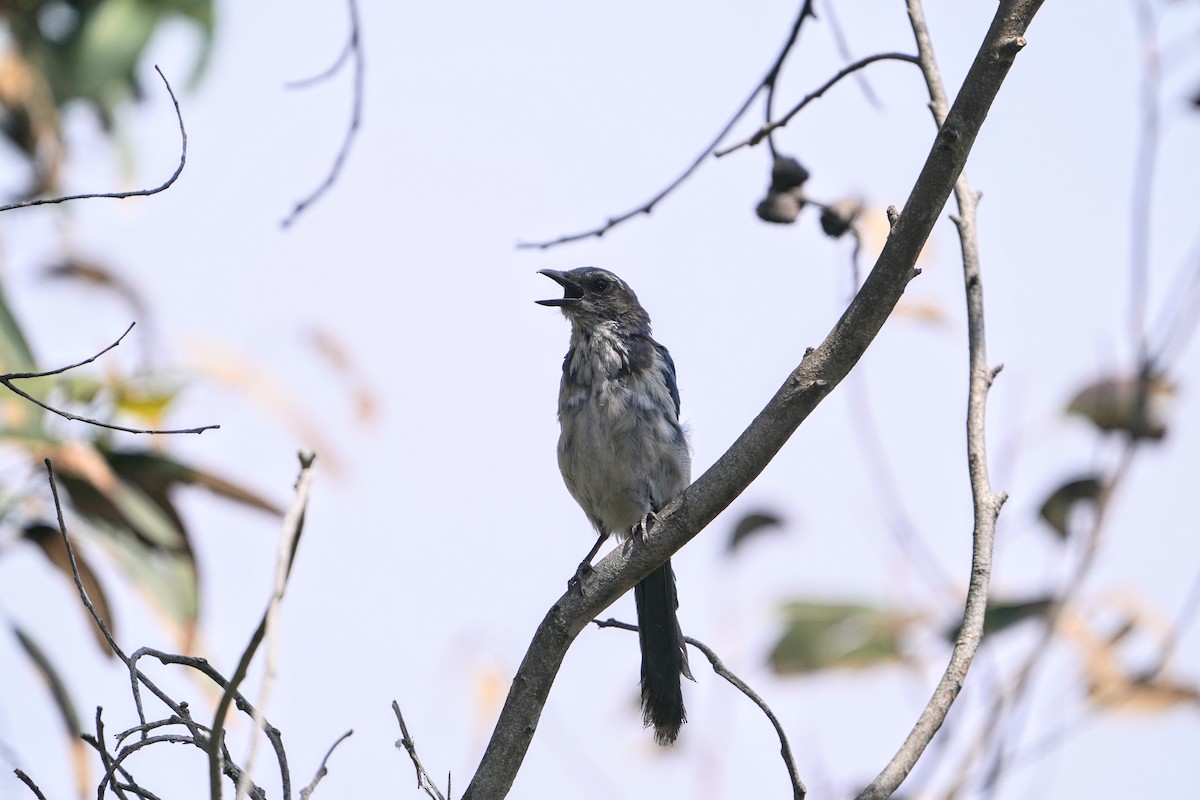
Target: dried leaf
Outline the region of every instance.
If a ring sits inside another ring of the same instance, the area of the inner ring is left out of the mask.
[[[1044,502],[1039,511],[1039,516],[1055,530],[1061,539],[1066,539],[1069,534],[1072,513],[1085,503],[1093,507],[1104,489],[1104,483],[1101,476],[1093,474],[1069,481],[1056,489]]]
[[[38,547],[51,563],[65,575],[74,593],[74,579],[66,546],[58,528],[45,523],[32,523],[23,528],[22,537]],[[110,631],[116,631],[110,606],[103,588],[84,555],[76,548],[76,564],[83,587],[101,617],[109,627]],[[88,617],[88,626],[92,631],[103,654],[111,656],[112,652],[108,643],[101,631],[84,607],[80,604],[80,608]]]
[[[1043,596],[1034,599],[1009,602],[994,602],[990,600],[984,616],[984,635],[993,634],[1031,618],[1042,616],[1054,606],[1056,598],[1052,596]],[[948,630],[945,635],[950,642],[956,641],[961,631],[961,622]]]
[[[18,641],[38,671],[46,681],[68,737],[76,740],[82,731],[78,715],[68,691],[57,670],[46,654],[37,644],[20,626],[13,624],[12,629]]]
[[[168,491],[177,486],[194,486],[203,488],[229,500],[281,517],[284,511],[274,503],[251,491],[216,475],[182,463],[160,453],[143,450],[108,450],[103,452],[104,457],[115,473],[137,486],[150,497],[159,503],[164,512],[179,520],[178,515],[166,497]]]
[[[863,605],[794,602],[784,605],[785,631],[770,652],[770,663],[776,673],[783,675],[813,672],[833,668],[861,668],[901,659],[901,639],[912,619],[885,610]]]
[[[1103,431],[1119,431],[1139,439],[1159,440],[1165,436],[1170,402],[1175,393],[1175,386],[1162,375],[1153,375],[1145,379],[1137,375],[1106,377],[1087,385],[1074,396],[1068,405],[1066,411],[1086,418]]]
[[[110,291],[127,303],[137,319],[143,320],[148,317],[147,307],[140,294],[135,287],[113,270],[97,262],[78,257],[68,257],[67,259],[43,269],[42,274],[47,278],[77,282],[87,287]]]

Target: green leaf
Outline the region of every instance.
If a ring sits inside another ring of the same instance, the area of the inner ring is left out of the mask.
[[[1048,595],[1028,600],[1008,602],[989,602],[985,613],[983,630],[985,635],[993,634],[1029,619],[1042,616],[1052,608],[1058,600],[1053,596]],[[951,642],[955,642],[961,630],[961,622],[946,631],[945,637]]]
[[[796,601],[784,605],[785,629],[770,653],[770,662],[773,669],[780,675],[814,672],[832,668],[861,668],[901,659],[901,640],[911,619],[886,610],[864,605]]]
[[[1044,502],[1039,511],[1039,516],[1055,530],[1061,539],[1065,539],[1069,536],[1072,512],[1084,503],[1094,506],[1104,488],[1103,478],[1096,474],[1090,474],[1067,482],[1056,489]]]
[[[781,517],[769,511],[758,511],[746,514],[737,522],[728,542],[727,551],[732,552],[739,548],[748,537],[772,529],[776,529],[780,527],[783,521]]]
[[[1175,387],[1165,376],[1152,375],[1144,379],[1141,375],[1108,376],[1087,385],[1074,396],[1066,408],[1067,413],[1083,416],[1104,432],[1122,432],[1138,439],[1160,440],[1166,435],[1170,401],[1175,393]]]
[[[29,635],[19,625],[13,624],[12,629],[18,641],[38,671],[46,681],[68,736],[73,739],[78,738],[82,730],[77,712],[65,684],[62,680],[58,671],[45,653]]]
[[[22,532],[23,538],[37,546],[46,557],[66,578],[73,594],[76,590],[68,553],[59,528],[39,522],[27,525]],[[75,548],[75,561],[83,587],[98,613],[115,635],[115,625],[110,606],[102,585],[82,552]],[[83,605],[79,602],[79,608],[88,616],[88,627],[93,633],[100,649],[106,655],[112,656],[112,650],[102,632]]]

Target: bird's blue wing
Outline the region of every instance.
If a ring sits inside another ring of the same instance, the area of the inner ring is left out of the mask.
[[[680,412],[680,397],[677,384],[675,364],[668,350],[660,344],[655,343],[655,347],[661,358],[663,377],[674,403],[677,418]]]

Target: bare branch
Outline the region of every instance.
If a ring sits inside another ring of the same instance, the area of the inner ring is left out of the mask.
[[[753,102],[764,89],[773,86],[785,60],[796,41],[801,27],[806,19],[812,15],[812,0],[805,0],[793,25],[788,39],[764,77],[755,87],[746,99],[713,140],[675,180],[648,201],[636,208],[608,220],[602,225],[586,231],[562,236],[555,239],[537,242],[518,242],[517,249],[546,249],[573,241],[602,236],[616,226],[636,216],[652,213],[653,208],[687,180],[716,149],[749,109]]]
[[[405,750],[413,764],[416,774],[418,788],[424,791],[432,800],[446,800],[446,796],[442,794],[421,762],[417,754],[415,742],[409,732],[397,701],[393,700],[392,707],[401,730],[402,736],[395,744],[396,748]],[[450,776],[447,775],[447,792],[449,792],[450,782]]]
[[[352,57],[354,67],[352,109],[351,118],[343,139],[332,166],[325,178],[309,195],[298,201],[280,225],[285,229],[289,228],[305,210],[323,196],[334,184],[340,175],[361,125],[364,90],[365,61],[361,44],[361,32],[357,0],[346,0],[350,19],[350,32],[346,48],[331,68],[318,75],[292,85],[294,87],[311,85],[330,76],[344,64],[348,55]]]
[[[977,193],[973,192],[964,172],[959,174],[954,189],[958,213],[954,218],[961,243],[968,325],[969,383],[966,428],[968,466],[974,514],[972,559],[963,621],[947,665],[931,697],[900,749],[870,785],[859,794],[859,800],[880,800],[891,796],[914,767],[946,718],[963,685],[982,638],[991,573],[996,521],[1007,495],[992,493],[988,472],[985,432],[986,399],[994,374],[987,364],[983,292],[976,226]],[[919,63],[931,98],[930,107],[936,126],[944,129],[950,108],[925,20],[921,0],[907,0],[908,12],[919,54]]]
[[[913,276],[915,261],[959,176],[990,107],[1024,41],[1022,35],[1043,0],[1003,0],[945,123],[941,126],[903,210],[863,286],[824,341],[804,357],[770,401],[727,452],[680,496],[663,508],[653,534],[614,551],[596,565],[583,594],[569,591],[556,601],[538,627],[516,675],[483,758],[464,796],[465,800],[505,797],[522,763],[554,679],[570,644],[587,623],[694,537],[756,478],[823,398],[844,379],[880,331]]]
[[[245,678],[252,660],[267,632],[268,626],[273,626],[274,617],[283,589],[280,585],[272,596],[260,622],[243,653],[228,683],[223,685],[224,691],[215,712],[208,745],[211,800],[221,800],[222,748],[226,715],[232,702],[236,699],[239,710],[249,708],[237,689]],[[316,455],[303,453],[299,456],[301,466],[293,502],[284,518],[282,539],[291,545],[287,550],[286,565],[282,567],[284,585],[290,572],[300,540],[311,481],[311,468]],[[274,730],[257,711],[250,707],[249,712],[257,725],[269,734]],[[284,768],[282,789],[284,800],[291,800],[290,773]]]
[[[0,384],[19,396],[46,410],[71,421],[80,421],[94,426],[117,431],[138,434],[166,435],[175,434],[199,434],[211,429],[219,429],[220,425],[211,425],[182,429],[140,429],[117,425],[63,411],[50,406],[14,385],[12,381],[54,376],[93,362],[100,357],[118,346],[137,323],[132,323],[118,339],[97,353],[83,360],[64,367],[42,372],[9,373],[0,375]]]
[[[18,768],[13,770],[17,778],[21,780],[33,793],[38,800],[46,800],[45,796],[37,785],[25,772]]]
[[[919,63],[917,56],[901,53],[892,52],[877,54],[862,58],[840,70],[817,89],[807,95],[800,101],[782,118],[774,122],[769,121],[753,135],[746,140],[714,153],[717,158],[723,157],[739,149],[759,144],[764,138],[768,138],[777,129],[783,127],[807,105],[821,96],[844,78],[873,63],[886,60],[904,61],[915,64]]]
[[[315,455],[300,455],[301,472],[296,485],[295,498],[283,521],[277,557],[273,588],[264,617],[264,636],[268,645],[258,699],[258,706],[253,715],[255,727],[261,727],[264,721],[264,712],[277,670],[278,658],[278,617],[288,579],[300,536],[312,478],[311,467]],[[245,776],[238,784],[235,797],[240,798],[248,784],[248,776],[252,771],[258,740],[256,736],[251,741],[249,751],[244,761]]]
[[[353,734],[353,730],[348,730],[343,734],[332,744],[323,758],[318,769],[310,783],[305,787],[300,790],[300,800],[307,800],[311,796],[320,780],[327,774],[327,763],[333,752],[339,744]]]
[[[723,662],[711,648],[692,637],[685,636],[684,641],[702,652],[709,661],[715,673],[730,683],[760,708],[774,727],[779,738],[781,748],[780,753],[786,767],[793,790],[793,800],[804,800],[807,794],[807,789],[799,776],[786,735],[780,722],[767,703],[747,684],[726,667]],[[613,627],[634,632],[638,631],[638,626],[611,619],[592,621],[599,628]]]
[[[176,112],[181,138],[181,150],[179,164],[170,177],[163,183],[153,188],[111,193],[88,193],[49,198],[33,199],[0,206],[0,212],[42,205],[55,204],[76,200],[101,198],[122,199],[154,195],[166,190],[175,182],[182,172],[186,163],[187,147],[187,135],[178,101],[169,82],[156,64],[154,68],[159,75],[167,89]]]

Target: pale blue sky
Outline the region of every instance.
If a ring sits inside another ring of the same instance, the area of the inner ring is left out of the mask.
[[[205,368],[171,421],[222,424],[222,431],[168,443],[172,450],[285,502],[305,439],[278,413],[217,382],[218,365],[260,373],[283,389],[328,442],[283,616],[281,668],[267,714],[284,732],[295,782],[305,784],[331,741],[352,727],[316,797],[417,797],[388,704],[398,698],[430,770],[454,775],[457,794],[473,771],[498,709],[479,698],[489,686],[503,693],[535,627],[592,539],[556,471],[555,395],[568,328],[561,316],[532,303],[556,288],[535,270],[595,264],[616,271],[635,288],[676,361],[697,474],[717,458],[842,312],[848,289],[848,243],[825,239],[810,212],[794,227],[767,227],[752,214],[768,180],[762,147],[710,163],[657,210],[604,236],[545,252],[517,251],[513,243],[589,228],[650,198],[699,152],[761,77],[788,31],[797,3],[534,3],[521,6],[363,3],[367,95],[362,132],[336,188],[285,233],[277,223],[326,173],[349,115],[349,75],[300,93],[282,84],[322,70],[342,47],[346,16],[340,2],[222,3],[211,71],[197,92],[180,96],[190,140],[187,168],[176,187],[154,199],[78,204],[67,210],[76,247],[127,274],[152,302],[163,365]],[[872,776],[904,738],[948,655],[936,640],[916,640],[910,666],[802,679],[772,677],[764,658],[780,627],[775,607],[793,596],[886,603],[949,625],[956,610],[904,561],[853,431],[865,396],[896,473],[908,517],[960,586],[968,575],[970,508],[962,435],[966,385],[965,322],[954,226],[939,224],[904,302],[934,304],[943,323],[893,318],[849,381],[823,403],[759,480],[677,559],[684,630],[711,645],[776,708],[814,797],[844,796]],[[1002,514],[994,586],[998,597],[1023,597],[1062,578],[1063,552],[1034,517],[1050,487],[1115,455],[1084,423],[1060,416],[1072,392],[1102,373],[1127,369],[1128,226],[1139,68],[1131,5],[1105,3],[1105,13],[1051,0],[1040,13],[972,154],[968,176],[984,194],[979,221],[992,361],[1006,364],[992,394],[989,419],[995,487],[1013,495]],[[623,632],[587,630],[567,655],[513,797],[697,797],[785,797],[788,788],[770,727],[755,709],[693,658],[698,684],[686,688],[690,720],[673,752],[659,752],[636,716],[637,640]],[[1170,437],[1142,454],[1116,506],[1087,598],[1108,609],[1130,597],[1164,620],[1176,615],[1200,565],[1189,478],[1200,473],[1200,348],[1190,346],[1175,367],[1180,389]],[[866,72],[885,106],[874,110],[853,81],[836,87],[779,134],[778,144],[810,168],[815,197],[863,194],[874,217],[903,202],[934,135],[918,71],[887,62]],[[1199,724],[1194,709],[1134,718],[1101,716],[1047,759],[1013,774],[1000,797],[1165,796],[1186,783]],[[198,496],[186,498],[204,576],[203,644],[214,663],[230,671],[268,595],[277,525]],[[126,308],[42,281],[36,273],[56,251],[55,211],[9,213],[3,220],[5,286],[45,365],[70,362],[109,342],[129,322]],[[95,658],[72,596],[31,553],[0,560],[4,610],[31,624],[62,626],[53,650],[86,716],[101,703],[114,731],[133,724],[127,684],[117,666]],[[1161,181],[1156,185],[1151,318],[1195,237],[1198,115],[1185,107],[1200,71],[1186,63],[1165,86]],[[51,797],[70,796],[59,729],[35,677],[21,665],[0,702],[0,734]],[[147,64],[148,101],[124,120],[140,183],[157,183],[177,159],[175,123]],[[927,15],[951,93],[970,63],[994,5],[928,0]],[[855,55],[914,48],[901,1],[840,3],[837,11]],[[1026,727],[1033,738],[1073,718],[1080,703],[1076,652],[1064,648],[1042,677]],[[826,24],[809,23],[779,88],[783,108],[842,66]],[[377,422],[358,425],[346,387],[307,344],[312,328],[333,333],[348,350],[380,403]],[[70,189],[108,188],[121,180],[116,161],[82,114],[71,122]],[[949,730],[973,723],[998,666],[1013,664],[1032,640],[1015,632],[981,660]],[[739,514],[765,506],[783,513],[787,528],[727,560],[724,541]],[[125,646],[172,646],[164,631],[125,589],[114,597]],[[157,41],[152,58],[180,84],[191,62],[185,33]],[[172,798],[206,795],[199,753],[158,751],[170,769],[196,778]],[[1200,641],[1193,626],[1179,644],[1178,671],[1199,679]],[[1194,41],[1197,13],[1173,8],[1167,39]],[[0,798],[23,796],[12,778],[0,776]],[[142,342],[111,355],[132,366]],[[201,703],[204,694],[186,679],[175,686]],[[0,663],[21,663],[5,640]]]

